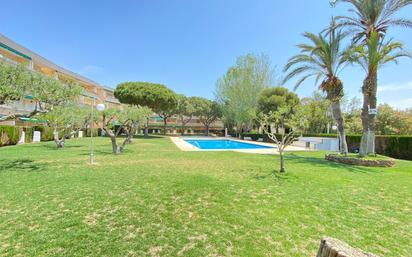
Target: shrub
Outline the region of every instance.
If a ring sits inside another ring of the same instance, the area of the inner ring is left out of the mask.
[[[246,137],[250,137],[253,141],[257,141],[259,138],[263,138],[263,141],[266,142],[273,143],[273,142],[266,134],[252,133],[241,133],[241,138],[244,139]],[[280,134],[276,134],[276,136],[278,139],[282,137],[282,135]]]
[[[83,136],[86,137],[90,137],[91,135],[91,129],[89,128],[81,130],[83,131]],[[101,129],[99,128],[94,128],[93,131],[93,137],[96,137],[101,135]]]
[[[33,135],[34,129],[31,127],[24,127],[23,129],[25,132],[25,143],[31,143],[33,139]]]
[[[412,136],[393,135],[387,136],[383,136],[377,135],[375,141],[376,149],[376,153],[388,156],[399,159],[412,160]],[[358,135],[354,136],[347,136],[347,140],[349,149],[358,148],[360,145],[361,140],[361,136]]]
[[[18,143],[20,134],[19,129],[18,127],[12,126],[0,126],[0,146],[15,145]]]

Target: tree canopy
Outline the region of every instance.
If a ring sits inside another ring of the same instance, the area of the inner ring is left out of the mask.
[[[248,54],[248,55],[238,57],[236,64],[228,69],[225,75],[217,81],[215,93],[218,103],[222,105],[225,119],[234,122],[238,128],[249,129],[253,123],[256,116],[258,101],[258,94],[264,89],[274,84],[274,69],[271,65],[269,57],[265,55],[256,55]]]
[[[176,113],[176,109],[178,104],[177,94],[173,91],[165,86],[165,85],[146,82],[126,82],[118,85],[114,93],[115,97],[117,97],[121,103],[129,104],[134,105],[146,106],[150,108],[162,118],[164,122],[164,128],[163,133],[166,134],[167,123],[167,119]]]
[[[192,102],[195,112],[194,110],[194,114],[198,117],[200,122],[205,126],[206,130],[206,135],[210,134],[209,133],[209,129],[211,124],[215,122],[217,119],[222,117],[222,110],[220,105],[215,101],[200,97],[194,97],[192,98]]]
[[[287,88],[281,87],[274,87],[268,88],[263,90],[259,95],[258,100],[258,108],[259,112],[262,112],[266,114],[277,111],[281,107],[289,106],[293,108],[294,107],[299,104],[300,100],[297,94],[293,92],[290,92]]]
[[[39,73],[34,72],[29,70],[25,67],[20,65],[16,66],[0,64],[0,105],[12,101],[16,101],[24,97],[29,97],[34,105],[34,110],[28,114],[17,113],[7,117],[3,117],[2,119],[9,119],[20,116],[32,117],[40,113],[45,113],[51,111],[56,106],[69,104],[75,102],[84,89],[77,84],[69,82],[63,82]]]
[[[118,85],[114,92],[115,97],[122,103],[126,104],[135,105],[146,106],[150,108],[155,112],[159,114],[163,113],[176,108],[177,102],[177,97],[175,93],[164,85],[160,84],[145,82],[126,82]]]

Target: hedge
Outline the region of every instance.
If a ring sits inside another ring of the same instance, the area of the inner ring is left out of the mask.
[[[12,126],[0,126],[0,146],[15,145],[18,143],[19,139],[20,132],[18,127]]]
[[[34,129],[31,127],[24,127],[23,129],[25,132],[25,143],[31,143],[33,139],[33,135]]]
[[[377,135],[375,141],[376,149],[376,153],[398,159],[412,160],[412,136],[392,135],[385,136]],[[347,140],[349,152],[359,148],[361,140],[361,135],[347,135]],[[251,133],[241,133],[242,140],[245,137],[249,137],[256,142],[259,138],[263,138],[265,142],[271,142],[267,135],[263,134]],[[335,134],[305,134],[302,136],[309,137],[330,137],[335,138],[338,136]]]
[[[93,137],[101,136],[102,132],[100,131],[103,131],[99,128],[94,128],[93,131]],[[90,137],[91,135],[91,129],[89,128],[81,130],[83,131],[83,137]]]
[[[266,134],[252,133],[241,133],[240,135],[243,140],[246,137],[250,137],[253,141],[257,141],[259,138],[263,138],[264,143],[265,142],[268,142],[273,143],[273,142]],[[276,136],[279,140],[282,136],[281,134],[276,134]]]
[[[403,136],[393,135],[387,136],[377,135],[375,141],[375,145],[376,153],[380,154],[394,158],[408,160],[412,160],[412,136]],[[347,136],[348,149],[352,149],[359,148],[361,140],[360,134],[355,136]]]

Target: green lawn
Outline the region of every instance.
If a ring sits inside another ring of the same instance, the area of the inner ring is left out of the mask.
[[[115,156],[110,153],[111,147],[109,138],[98,139],[96,158],[98,165],[88,166],[88,140],[69,140],[63,150],[55,150],[53,142],[0,148],[0,256],[269,256],[306,257],[315,255],[321,237],[325,235],[336,237],[364,250],[388,257],[410,257],[412,250],[412,162],[398,161],[395,168],[377,168],[355,167],[332,163],[323,160],[323,153],[290,153],[286,157],[287,175],[275,176],[272,171],[278,166],[278,157],[228,152],[180,152],[168,138],[139,139],[129,146],[123,155]]]

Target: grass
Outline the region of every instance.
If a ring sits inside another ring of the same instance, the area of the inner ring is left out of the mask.
[[[96,143],[96,166],[88,165],[89,143],[87,139],[69,140],[64,149],[55,150],[53,142],[0,148],[0,256],[271,256],[300,257],[315,256],[322,235],[332,236],[345,241],[352,245],[385,257],[409,257],[412,250],[412,162],[398,161],[395,168],[378,168],[356,167],[323,161],[324,153],[291,153],[286,156],[287,175],[273,175],[274,168],[278,166],[278,157],[230,152],[183,152],[178,150],[168,138],[137,139],[121,156],[112,156],[109,138],[99,138]]]

